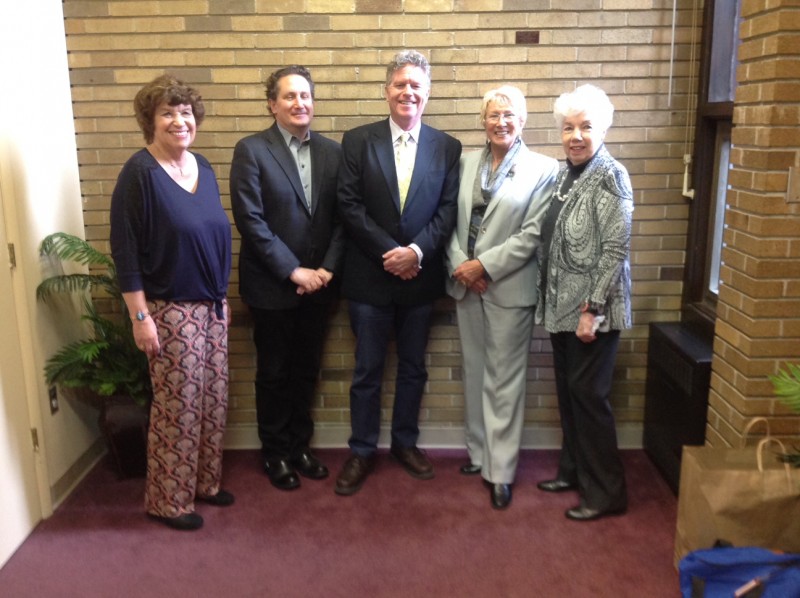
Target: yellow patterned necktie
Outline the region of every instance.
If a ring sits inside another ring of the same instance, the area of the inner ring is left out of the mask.
[[[414,162],[414,157],[413,148],[410,147],[409,140],[409,134],[405,132],[400,136],[395,155],[398,179],[401,212],[403,210],[409,187],[413,170]]]

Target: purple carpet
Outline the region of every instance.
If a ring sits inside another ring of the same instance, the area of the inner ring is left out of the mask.
[[[465,462],[465,451],[431,450],[437,477],[426,482],[413,479],[382,451],[377,467],[360,492],[352,497],[336,496],[333,491],[335,477],[348,452],[344,450],[321,450],[316,454],[331,468],[331,478],[316,482],[303,479],[301,489],[286,493],[272,488],[260,467],[257,451],[229,451],[225,453],[224,487],[236,495],[236,504],[226,509],[199,503],[197,511],[206,519],[204,528],[195,532],[177,532],[147,518],[143,512],[143,479],[118,480],[107,462],[99,464],[49,520],[43,521],[0,572],[0,595],[6,598],[184,596],[225,598],[252,597],[479,597],[679,597],[678,576],[672,564],[677,500],[643,451],[623,451],[631,507],[626,515],[585,523],[568,521],[562,513],[577,503],[576,493],[549,494],[536,490],[535,482],[552,476],[556,467],[557,451],[523,451],[512,503],[507,511],[491,510],[488,491],[478,476],[460,476],[457,468]]]

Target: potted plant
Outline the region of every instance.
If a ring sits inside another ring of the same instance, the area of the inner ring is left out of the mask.
[[[135,345],[132,332],[132,324],[120,291],[113,261],[86,241],[76,236],[61,232],[46,236],[40,246],[40,254],[90,267],[90,272],[53,275],[43,280],[37,287],[37,299],[46,302],[54,296],[79,292],[86,293],[83,298],[83,320],[89,323],[92,333],[89,337],[69,343],[47,360],[44,373],[48,384],[58,384],[65,388],[85,389],[100,398],[100,423],[121,476],[142,475],[145,467],[147,411],[152,393],[147,358]],[[99,313],[90,293],[101,289],[113,304],[111,317]]]
[[[769,377],[773,385],[774,392],[781,402],[795,411],[800,412],[800,365],[788,364],[785,370],[779,370],[778,374]],[[790,463],[795,467],[800,467],[800,448],[795,447],[794,452],[782,454],[780,457],[782,461]]]

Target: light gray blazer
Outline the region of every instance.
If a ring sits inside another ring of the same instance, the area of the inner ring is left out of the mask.
[[[513,169],[487,207],[475,245],[475,256],[481,263],[491,279],[488,290],[483,294],[484,299],[502,307],[530,307],[537,303],[538,262],[534,255],[540,242],[540,228],[558,171],[558,162],[554,159],[532,151],[523,145],[516,158]],[[452,279],[452,273],[462,263],[468,260],[467,250],[469,227],[472,209],[473,190],[482,152],[478,150],[461,155],[457,223],[446,250],[447,282],[447,293],[458,301],[467,293],[466,288]]]

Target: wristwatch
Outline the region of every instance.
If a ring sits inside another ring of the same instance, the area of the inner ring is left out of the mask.
[[[589,313],[595,316],[603,314],[604,309],[604,305],[599,303],[593,302],[587,300],[582,303],[580,308],[581,313]]]
[[[143,321],[148,317],[150,316],[149,312],[140,310],[130,319],[137,321]]]

